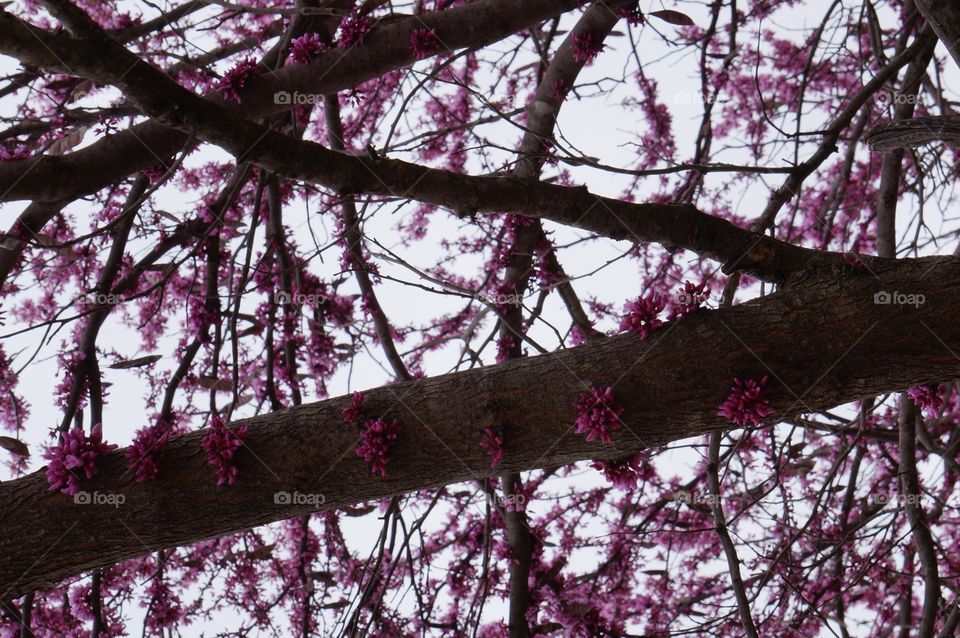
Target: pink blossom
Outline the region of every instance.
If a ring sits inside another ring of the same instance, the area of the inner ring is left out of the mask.
[[[586,441],[592,441],[598,439],[605,444],[612,442],[611,433],[621,427],[619,417],[625,409],[615,402],[612,392],[612,387],[607,387],[604,391],[592,386],[589,392],[580,393],[573,407],[578,414],[576,422],[577,427],[576,432],[582,434],[586,434]]]
[[[97,457],[115,449],[117,445],[104,443],[102,439],[102,424],[96,424],[88,437],[80,427],[63,434],[59,443],[45,451],[44,458],[50,461],[46,473],[51,492],[61,492],[65,494],[75,494],[79,488],[76,470],[81,470],[87,479],[93,478],[98,472]]]
[[[362,45],[365,37],[372,27],[371,21],[366,16],[360,16],[352,15],[343,19],[340,24],[339,31],[339,36],[337,42],[339,47],[346,48],[356,45],[358,46]]]
[[[748,379],[742,380],[738,378],[734,379],[734,384],[727,399],[719,406],[718,415],[725,417],[735,424],[743,426],[748,424],[759,425],[765,417],[775,413],[764,396],[768,376],[764,375],[760,380]]]
[[[491,459],[491,469],[496,469],[502,459],[504,452],[504,439],[501,433],[497,430],[488,426],[484,431],[484,439],[481,444],[488,452]]]
[[[389,461],[389,451],[401,431],[397,420],[387,423],[381,419],[367,421],[361,445],[356,449],[356,454],[370,464],[372,473],[387,477],[387,468]]]
[[[257,73],[257,63],[250,59],[245,59],[226,72],[220,80],[216,88],[216,90],[222,94],[225,99],[234,101],[239,104],[241,100],[239,92],[246,84],[247,80]]]
[[[243,445],[243,437],[247,435],[249,427],[245,425],[238,428],[229,429],[221,417],[217,416],[212,419],[211,428],[202,441],[202,445],[208,456],[208,463],[217,467],[217,485],[232,485],[236,480],[238,469],[232,462],[237,449]]]
[[[936,385],[926,384],[908,389],[907,393],[910,399],[918,406],[927,412],[928,415],[938,415],[943,405],[943,400]]]
[[[653,477],[656,473],[647,461],[647,455],[642,452],[638,452],[631,456],[610,461],[593,461],[589,466],[602,473],[605,478],[616,487],[626,490],[636,489],[638,480]]]
[[[618,14],[621,17],[626,19],[631,26],[638,26],[644,22],[644,14],[637,8],[627,8],[626,7],[619,9]]]
[[[433,29],[415,29],[411,32],[410,39],[410,49],[415,59],[420,60],[434,55],[440,47],[441,43]]]
[[[136,482],[143,482],[156,478],[159,472],[159,463],[163,449],[169,440],[170,430],[162,431],[159,426],[144,428],[138,431],[133,443],[127,449],[125,454],[128,461],[128,467],[135,472]]]
[[[671,309],[668,316],[668,320],[673,320],[680,319],[700,308],[703,302],[708,298],[708,294],[705,293],[706,281],[696,285],[689,281],[685,281],[682,289],[677,296],[677,302]]]
[[[291,41],[290,56],[290,60],[297,64],[306,64],[315,56],[324,50],[326,46],[320,39],[318,33],[307,33]]]
[[[0,143],[0,161],[11,161],[24,159],[30,156],[30,154],[28,146],[17,144],[12,151],[6,146]]]
[[[363,393],[358,391],[353,393],[351,400],[348,406],[341,411],[345,422],[349,424],[355,423],[360,417],[364,397]]]
[[[645,297],[638,297],[636,301],[626,303],[624,309],[625,315],[620,324],[620,330],[638,334],[643,341],[654,331],[658,329],[663,323],[658,317],[659,313],[665,308],[665,301],[655,293],[650,293]]]
[[[576,62],[583,64],[588,64],[592,62],[603,49],[605,45],[596,36],[591,33],[574,33],[572,37],[573,57]]]
[[[570,90],[570,88],[566,82],[561,78],[554,81],[551,85],[550,95],[552,99],[559,103],[565,100]]]

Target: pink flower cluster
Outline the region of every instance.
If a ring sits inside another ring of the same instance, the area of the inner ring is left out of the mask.
[[[340,24],[337,43],[340,48],[347,48],[356,45],[362,45],[365,37],[372,27],[371,21],[365,16],[350,15],[343,19]]]
[[[135,472],[135,481],[140,482],[155,479],[159,472],[159,463],[163,449],[169,440],[170,434],[169,428],[165,430],[159,426],[149,427],[139,430],[131,446],[127,449],[125,454],[128,461],[128,467]]]
[[[768,376],[764,375],[760,380],[735,378],[728,398],[719,406],[718,415],[726,418],[735,424],[743,426],[750,424],[759,425],[765,417],[774,413],[774,409],[770,407],[767,400],[764,396]]]
[[[501,432],[488,426],[484,431],[484,438],[480,445],[487,450],[491,460],[491,469],[496,469],[502,459],[504,452],[504,439]]]
[[[415,59],[419,60],[427,58],[435,54],[440,47],[441,43],[434,30],[425,29],[415,29],[411,32],[410,39],[410,49]]]
[[[671,309],[668,316],[668,320],[673,320],[680,319],[700,308],[702,303],[709,297],[705,291],[706,281],[696,285],[689,281],[685,281],[682,290],[678,293],[677,302]]]
[[[638,26],[644,22],[644,15],[640,9],[635,7],[633,8],[621,8],[618,12],[619,16],[626,19],[631,26]]]
[[[315,56],[327,48],[317,33],[307,33],[291,41],[290,59],[293,63],[300,64],[306,64]]]
[[[603,473],[604,477],[614,486],[627,490],[635,489],[638,481],[645,474],[650,472],[650,467],[644,464],[645,456],[639,452],[631,456],[616,460],[608,461],[597,460],[591,463],[592,468]]]
[[[27,158],[30,154],[28,146],[23,145],[17,145],[12,151],[6,146],[0,143],[0,161],[13,161]]]
[[[659,313],[663,311],[665,304],[664,300],[655,293],[651,293],[644,297],[638,297],[636,301],[626,303],[624,309],[625,315],[620,324],[620,330],[640,335],[642,341],[647,339],[650,333],[658,329],[663,323],[658,317]]]
[[[220,416],[213,417],[210,430],[203,440],[202,445],[208,456],[208,463],[217,467],[217,485],[232,485],[236,480],[238,469],[232,462],[237,449],[243,445],[243,437],[247,435],[249,429],[247,425],[230,430]]]
[[[238,91],[243,88],[249,78],[256,74],[257,67],[257,63],[250,59],[245,59],[226,72],[220,80],[217,86],[217,91],[221,93],[225,99],[234,101],[238,103],[242,102]]]
[[[907,394],[912,401],[929,415],[938,415],[943,405],[943,400],[936,385],[926,384],[906,390]]]
[[[356,449],[356,454],[370,464],[372,473],[387,477],[387,468],[389,461],[389,450],[399,435],[400,427],[396,418],[389,424],[381,419],[367,421],[361,445]]]
[[[102,425],[98,424],[92,427],[89,437],[79,428],[69,431],[63,435],[58,445],[52,447],[45,451],[44,456],[50,462],[45,473],[49,484],[49,491],[72,495],[78,491],[79,486],[76,471],[82,471],[87,480],[93,478],[97,473],[97,457],[115,449],[117,445],[104,443],[102,439]]]
[[[577,427],[576,432],[580,434],[585,434],[587,442],[598,439],[605,444],[611,442],[612,438],[611,433],[621,427],[619,417],[625,409],[615,402],[611,387],[601,390],[592,386],[589,392],[581,393],[575,403],[574,408],[578,414],[576,422]]]
[[[354,392],[349,405],[341,411],[344,421],[349,424],[355,423],[360,417],[364,396],[362,392]]]
[[[588,64],[592,62],[603,49],[605,45],[597,37],[590,33],[576,33],[572,35],[573,56],[575,61],[582,64]]]

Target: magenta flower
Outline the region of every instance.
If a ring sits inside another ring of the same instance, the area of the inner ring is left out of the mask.
[[[943,405],[943,400],[938,390],[937,386],[930,384],[925,384],[907,390],[907,394],[912,401],[918,406],[927,412],[928,415],[938,415]]]
[[[644,463],[645,457],[643,453],[639,452],[631,456],[620,459],[608,461],[597,460],[591,463],[592,468],[603,473],[604,477],[614,486],[627,490],[636,489],[638,479],[650,470],[649,466]]]
[[[693,312],[699,309],[708,296],[705,292],[706,282],[702,282],[696,285],[689,281],[685,281],[682,289],[677,296],[677,302],[671,309],[668,316],[668,320],[673,320],[680,319]]]
[[[575,432],[586,435],[587,442],[597,439],[606,444],[612,441],[611,433],[621,427],[619,417],[624,408],[614,401],[611,387],[601,390],[592,386],[589,392],[580,393],[574,407],[578,414],[576,422],[577,428]]]
[[[487,450],[491,460],[491,469],[496,469],[502,459],[504,452],[504,439],[501,433],[493,428],[487,427],[484,431],[484,439],[480,445]]]
[[[217,485],[232,485],[236,480],[238,469],[232,462],[237,449],[243,445],[243,438],[248,433],[249,429],[246,425],[230,430],[221,417],[217,416],[212,419],[210,430],[203,440],[202,445],[208,456],[208,463],[217,467]]]
[[[550,97],[559,103],[564,101],[569,93],[570,89],[569,85],[562,79],[556,79],[551,85]]]
[[[24,159],[30,156],[29,148],[27,146],[18,144],[12,151],[6,146],[0,143],[0,161],[11,161]]]
[[[364,396],[362,392],[354,392],[349,405],[341,411],[344,421],[349,424],[355,423],[360,417],[362,406]]]
[[[440,47],[441,43],[433,29],[415,29],[411,32],[410,39],[410,49],[415,59],[419,60],[427,58],[435,54]]]
[[[389,451],[401,431],[397,420],[387,423],[381,419],[367,421],[361,445],[356,449],[356,454],[370,464],[372,473],[387,477],[387,468],[389,461]]]
[[[727,399],[719,406],[718,415],[725,417],[735,424],[743,426],[750,424],[759,425],[765,417],[774,413],[774,409],[770,407],[764,395],[768,376],[764,375],[760,380],[748,379],[743,380],[736,378]]]
[[[591,33],[577,33],[572,35],[573,56],[575,61],[582,64],[588,64],[592,62],[603,49],[605,45]]]
[[[73,495],[79,490],[77,473],[81,472],[89,480],[97,474],[97,457],[115,449],[117,445],[104,443],[102,439],[102,424],[96,424],[88,437],[80,427],[63,434],[59,443],[45,451],[44,458],[50,461],[46,473],[50,491]]]
[[[644,14],[637,8],[627,9],[629,8],[621,8],[618,12],[619,16],[626,19],[631,26],[638,26],[644,22]]]
[[[315,33],[307,33],[291,41],[290,56],[291,61],[297,64],[306,64],[315,56],[324,50],[326,46],[320,39],[319,35]]]
[[[216,88],[216,90],[222,94],[224,99],[236,101],[239,105],[241,101],[239,90],[243,88],[249,78],[256,74],[257,67],[257,63],[250,59],[245,59],[226,72],[220,80]]]
[[[638,297],[636,301],[626,303],[624,309],[625,315],[620,324],[620,330],[640,335],[641,340],[645,340],[651,333],[659,328],[663,322],[657,317],[665,306],[664,300],[655,293],[651,293],[644,297]]]
[[[371,21],[366,16],[360,16],[352,15],[343,19],[340,24],[337,43],[340,48],[347,48],[356,45],[362,45],[365,37],[372,27]]]
[[[128,467],[135,472],[135,478],[137,482],[143,482],[156,478],[159,472],[159,463],[163,449],[169,440],[170,434],[169,429],[161,433],[159,427],[148,427],[139,430],[131,446],[127,449],[125,454],[128,461]]]

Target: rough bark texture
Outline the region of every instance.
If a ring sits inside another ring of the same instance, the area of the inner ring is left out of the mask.
[[[308,141],[293,139],[250,120],[233,108],[193,94],[112,41],[102,37],[79,41],[57,34],[32,30],[0,12],[0,51],[49,69],[65,63],[87,78],[117,86],[147,114],[226,149],[240,161],[251,162],[284,177],[323,185],[344,194],[376,194],[440,205],[464,215],[480,212],[515,213],[581,228],[614,239],[657,242],[669,248],[684,248],[725,264],[725,271],[742,270],[772,281],[782,281],[802,267],[838,261],[837,255],[806,249],[742,229],[725,220],[704,213],[689,204],[635,204],[593,194],[585,187],[568,187],[502,175],[470,176],[393,159],[344,154]],[[0,191],[12,192],[19,182],[7,186],[0,166]]]
[[[138,484],[127,470],[120,450],[101,460],[99,476],[82,484],[87,493],[123,494],[123,506],[79,505],[69,496],[48,493],[43,471],[0,485],[0,589],[8,599],[79,573],[163,548],[186,544],[310,512],[317,506],[276,504],[277,491],[324,495],[322,510],[490,475],[490,459],[480,443],[484,426],[505,426],[506,451],[499,471],[522,471],[595,458],[614,458],[683,438],[731,426],[715,413],[736,377],[770,375],[769,397],[780,418],[818,411],[854,400],[960,375],[960,336],[955,319],[960,313],[960,258],[942,257],[917,260],[871,262],[872,271],[848,269],[801,273],[789,288],[760,300],[716,311],[705,310],[664,326],[645,342],[629,334],[539,357],[378,388],[365,393],[366,414],[400,420],[404,430],[392,451],[389,477],[375,477],[355,453],[360,431],[343,423],[340,412],[348,399],[338,398],[251,418],[245,448],[238,453],[239,478],[235,486],[218,488],[200,443],[205,431],[192,432],[168,445],[157,481]],[[588,443],[573,431],[573,400],[589,385],[613,387],[628,427],[618,431],[611,445]],[[876,293],[924,295],[921,304],[875,303]]]
[[[484,46],[548,19],[576,8],[578,0],[528,0],[519,4],[511,0],[482,0],[466,6],[399,21],[369,33],[363,46],[331,50],[320,54],[309,64],[291,66],[253,78],[244,89],[242,111],[249,117],[256,118],[290,110],[295,104],[281,104],[274,98],[277,92],[321,95],[347,89],[413,62],[414,58],[409,46],[409,33],[412,28],[433,28],[446,46],[455,49]],[[188,140],[188,136],[157,121],[149,121],[103,139],[83,149],[64,156],[43,156],[3,163],[0,167],[0,201],[25,200],[58,201],[95,192],[137,171],[155,166],[177,153]],[[41,30],[31,29],[15,17],[0,10],[0,33],[12,38],[14,33],[27,38],[21,42],[27,51],[39,43],[30,33],[43,34]],[[47,49],[41,67],[71,74],[80,72],[69,60]],[[95,48],[84,54],[90,64],[102,64],[104,55]],[[65,46],[81,46],[80,41],[68,42],[64,35]]]

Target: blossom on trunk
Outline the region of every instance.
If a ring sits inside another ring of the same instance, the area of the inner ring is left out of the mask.
[[[504,452],[504,439],[502,433],[492,427],[487,427],[484,431],[484,439],[480,445],[485,448],[490,456],[491,460],[491,469],[496,469],[502,459]]]
[[[232,430],[226,427],[224,420],[220,417],[214,417],[209,431],[202,441],[202,445],[208,456],[208,463],[215,466],[217,470],[217,485],[232,485],[236,480],[238,469],[233,463],[233,458],[238,448],[243,445],[243,437],[248,433],[249,429],[247,425]]]
[[[624,308],[625,314],[620,324],[620,330],[638,334],[643,341],[654,331],[658,329],[663,323],[658,317],[659,313],[665,308],[665,301],[655,293],[651,293],[644,297],[638,297],[636,301],[628,301]]]
[[[611,433],[621,427],[619,418],[624,408],[616,403],[613,396],[611,387],[602,390],[591,386],[589,392],[581,393],[574,405],[578,415],[576,421],[577,433],[586,435],[586,441],[592,441],[598,439],[605,444],[611,442],[612,438]]]
[[[96,424],[88,437],[80,427],[63,434],[59,443],[45,451],[44,456],[50,462],[47,467],[46,474],[49,485],[49,491],[73,495],[79,490],[78,473],[82,472],[87,479],[93,478],[98,472],[97,457],[115,449],[117,445],[104,443],[102,439],[102,424]]]
[[[410,49],[415,59],[419,60],[427,58],[433,55],[439,50],[441,43],[434,30],[422,28],[424,29],[415,29],[411,32],[410,39]]]
[[[367,421],[361,445],[356,449],[356,454],[370,464],[372,473],[387,477],[387,467],[389,463],[389,451],[399,435],[400,429],[398,421],[394,419],[390,424],[381,419]]]
[[[221,93],[226,100],[231,100],[240,103],[241,99],[238,91],[243,88],[249,78],[255,75],[257,68],[257,63],[249,58],[240,62],[235,66],[226,72],[220,80],[217,86],[217,91]]]
[[[591,33],[576,33],[572,35],[573,57],[576,62],[583,64],[588,64],[592,62],[603,49],[605,46],[601,40]]]
[[[726,418],[736,425],[759,425],[765,417],[775,412],[769,405],[767,399],[764,397],[768,376],[766,375],[758,380],[734,378],[734,384],[727,398],[719,407],[718,415]]]
[[[139,430],[131,446],[127,448],[125,455],[128,461],[128,467],[135,472],[135,478],[137,482],[143,482],[156,478],[159,472],[159,462],[162,452],[170,437],[170,430],[162,432],[158,427],[149,427]]]
[[[345,422],[349,424],[355,423],[360,417],[364,397],[363,393],[358,391],[353,393],[350,402],[346,408],[342,409],[341,413]]]

